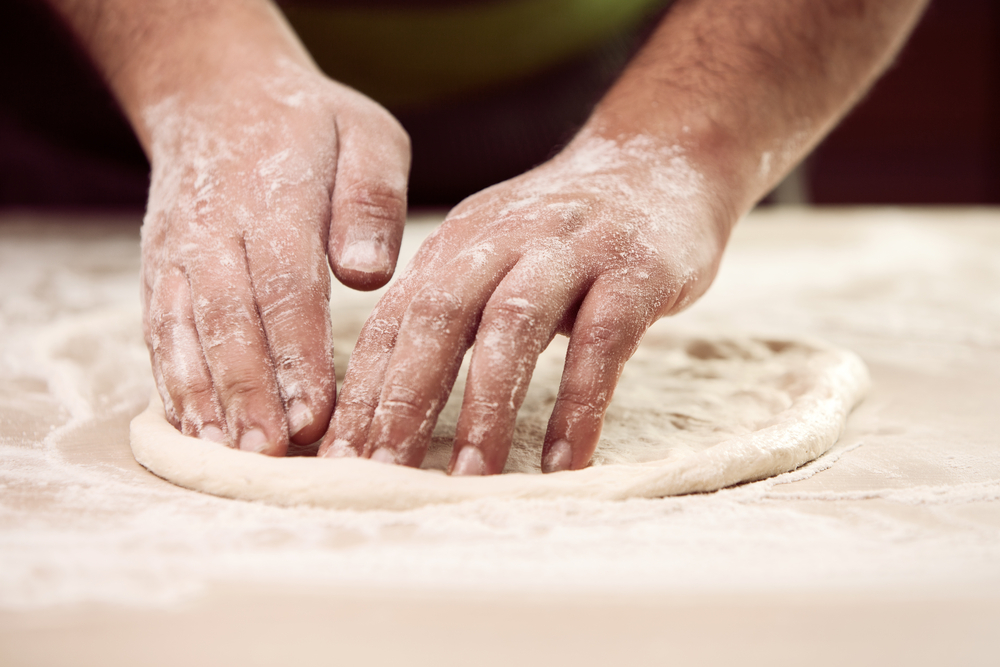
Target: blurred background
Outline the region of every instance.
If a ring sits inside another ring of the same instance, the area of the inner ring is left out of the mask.
[[[995,0],[939,0],[933,3],[895,64],[844,122],[827,138],[773,200],[843,205],[880,204],[1000,204],[1000,4]],[[139,210],[144,208],[149,167],[127,124],[98,77],[61,26],[53,20],[41,0],[1,0],[0,5],[0,209]],[[414,180],[411,186],[411,203],[426,206],[453,205],[474,182],[437,190],[426,185],[434,180],[433,167],[426,159],[418,116],[409,120],[404,111],[401,118],[414,135]],[[523,154],[496,173],[478,175],[486,182],[507,170],[529,165],[545,155]],[[551,89],[542,79],[535,86],[542,92]]]

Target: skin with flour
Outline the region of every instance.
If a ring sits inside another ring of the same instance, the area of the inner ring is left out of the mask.
[[[557,332],[571,335],[565,371],[544,443],[544,470],[580,469],[590,460],[619,373],[650,323],[685,306],[708,289],[733,224],[809,150],[884,68],[925,6],[924,0],[682,0],[676,3],[576,138],[551,161],[461,203],[371,315],[354,353],[336,412],[327,310],[327,261],[339,281],[361,290],[381,286],[393,273],[404,217],[409,141],[400,126],[377,104],[322,76],[274,7],[262,0],[49,0],[77,32],[121,102],[153,164],[153,181],[143,235],[143,298],[147,341],[167,417],[182,432],[269,454],[323,437],[322,454],[418,465],[465,350],[475,344],[451,465],[452,473],[487,474],[502,471],[519,402],[539,352]]]

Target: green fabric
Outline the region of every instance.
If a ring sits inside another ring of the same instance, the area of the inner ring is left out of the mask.
[[[414,107],[453,98],[537,73],[581,54],[614,35],[632,28],[665,2],[659,0],[496,0],[455,7],[372,9],[283,4],[284,13],[321,68],[332,77],[358,89],[390,107]]]

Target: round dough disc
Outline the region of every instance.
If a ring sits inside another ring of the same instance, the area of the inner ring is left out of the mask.
[[[850,412],[868,388],[868,370],[855,354],[819,341],[800,339],[782,340],[732,336],[681,336],[654,326],[625,370],[606,418],[600,444],[588,469],[550,474],[539,473],[540,448],[548,417],[556,395],[565,347],[563,338],[554,342],[540,358],[519,417],[511,453],[504,474],[484,477],[450,477],[445,474],[464,386],[459,380],[440,418],[422,469],[382,464],[363,459],[272,458],[181,435],[166,420],[158,396],[131,424],[131,447],[137,461],[153,473],[180,486],[220,496],[278,504],[360,509],[403,509],[489,497],[518,498],[580,497],[598,499],[648,498],[709,491],[786,472],[807,463],[831,448],[840,436]]]

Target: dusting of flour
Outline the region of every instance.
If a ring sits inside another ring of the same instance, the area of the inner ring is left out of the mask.
[[[135,465],[128,448],[127,421],[144,407],[152,387],[137,301],[138,225],[15,221],[0,226],[0,609],[25,609],[94,602],[142,607],[181,605],[218,583],[429,589],[615,592],[811,591],[920,586],[1000,588],[1000,528],[993,519],[1000,497],[994,447],[955,421],[951,436],[921,417],[907,423],[893,416],[894,404],[876,395],[836,450],[803,468],[772,479],[708,494],[653,500],[606,502],[573,499],[534,501],[487,500],[398,512],[282,508],[217,498],[174,487]],[[894,220],[861,237],[820,227],[830,238],[805,255],[781,253],[786,233],[754,236],[752,218],[746,241],[733,244],[733,281],[722,275],[712,293],[676,325],[731,327],[734,321],[808,333],[827,332],[867,354],[874,367],[946,368],[970,362],[961,351],[999,344],[1000,312],[987,286],[1000,284],[972,245],[951,247],[926,229],[902,236]],[[934,280],[956,280],[965,270],[982,280],[975,316]],[[345,313],[360,313],[371,307],[370,295],[346,292],[336,295]],[[913,288],[890,282],[890,273],[921,265]],[[851,298],[849,288],[861,280],[883,287]],[[885,258],[886,243],[903,242],[912,252]],[[407,253],[431,228],[410,226]],[[793,281],[778,265],[780,256],[802,273]],[[908,327],[917,335],[902,345],[892,336]],[[334,322],[334,337],[351,335],[343,326]],[[856,272],[848,280],[842,252]],[[347,365],[339,349],[338,373]]]

